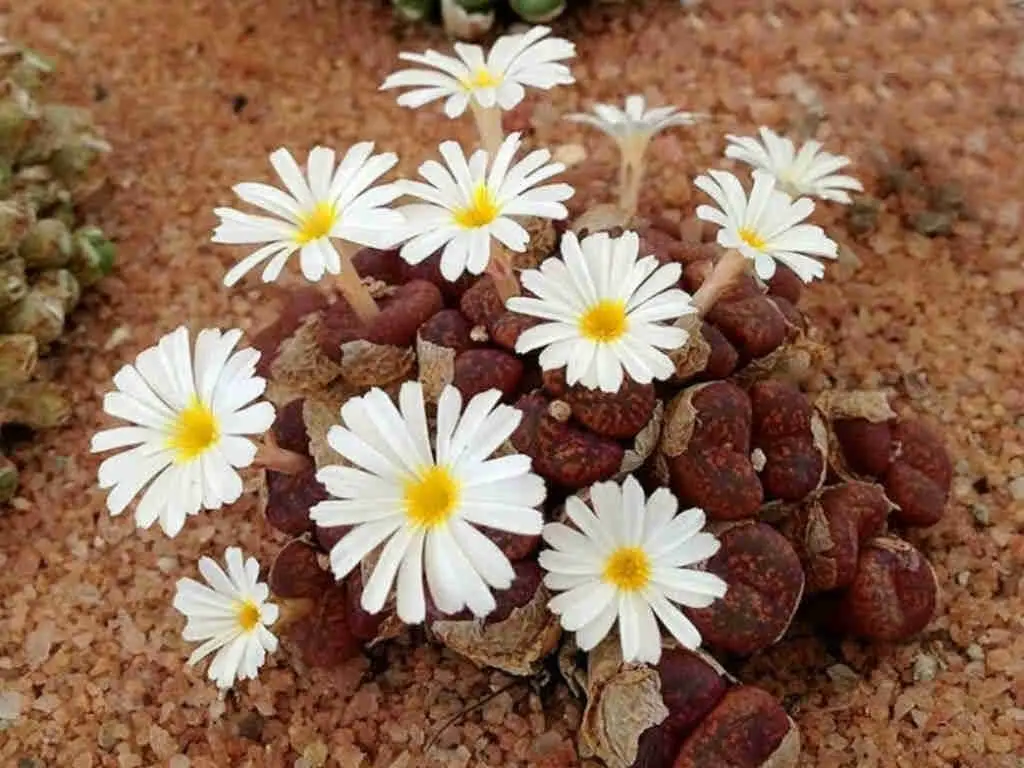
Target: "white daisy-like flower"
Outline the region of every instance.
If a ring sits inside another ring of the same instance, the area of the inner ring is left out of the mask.
[[[486,56],[480,46],[455,42],[455,57],[428,50],[423,54],[401,53],[400,58],[426,67],[395,72],[386,78],[380,89],[410,88],[397,98],[398,104],[410,108],[416,108],[441,99],[445,100],[444,111],[450,119],[462,115],[473,101],[482,108],[512,109],[525,97],[525,86],[547,90],[558,85],[568,85],[575,82],[570,70],[562,61],[575,56],[575,44],[563,39],[549,36],[552,30],[544,26],[535,26],[525,33],[501,36]]]
[[[270,402],[255,402],[264,392],[267,382],[253,373],[260,353],[250,348],[234,351],[243,331],[206,329],[197,334],[193,355],[188,330],[183,326],[161,338],[157,345],[141,352],[133,364],[124,365],[113,378],[116,390],[104,396],[104,411],[131,424],[98,432],[92,439],[92,452],[130,448],[101,462],[98,473],[100,488],[111,489],[106,502],[111,515],[120,515],[147,484],[134,516],[139,527],[148,528],[158,519],[166,534],[173,537],[181,530],[187,516],[197,514],[201,508],[216,509],[239,498],[244,487],[236,469],[252,464],[257,447],[243,435],[262,435],[271,425],[276,414]]]
[[[221,689],[231,688],[236,679],[255,679],[268,654],[277,650],[278,640],[267,628],[277,620],[279,611],[276,605],[267,602],[269,587],[258,580],[260,567],[256,559],[251,557],[244,561],[241,550],[234,546],[225,550],[226,573],[214,559],[202,557],[199,562],[199,569],[207,585],[186,577],[178,581],[173,606],[188,619],[182,635],[187,642],[204,641],[190,656],[187,664],[194,665],[212,653],[217,652],[209,667],[208,676]]]
[[[411,264],[420,263],[443,246],[440,268],[445,279],[455,281],[465,270],[475,275],[483,273],[490,259],[492,237],[513,251],[524,252],[530,240],[529,232],[515,219],[525,217],[564,219],[569,214],[563,202],[574,194],[573,187],[563,183],[539,185],[566,169],[562,163],[550,162],[551,154],[547,149],[535,150],[517,162],[512,162],[521,142],[519,133],[507,136],[492,160],[484,150],[476,150],[468,161],[460,146],[452,141],[443,142],[439,148],[447,167],[432,159],[419,167],[419,174],[428,182],[401,181],[402,192],[425,201],[402,206],[400,210],[406,221],[406,236],[410,239],[402,246],[401,257]]]
[[[797,151],[792,141],[777,134],[767,127],[761,127],[759,132],[761,139],[760,143],[756,138],[727,135],[728,145],[725,152],[726,157],[741,161],[775,176],[780,187],[792,195],[808,195],[845,204],[852,202],[848,191],[863,191],[863,186],[856,178],[836,172],[851,163],[849,157],[822,152],[822,143],[812,140],[807,142]]]
[[[226,244],[264,244],[233,267],[224,278],[225,285],[232,286],[252,269],[268,261],[261,276],[265,283],[276,280],[290,256],[298,250],[302,274],[310,281],[319,281],[325,273],[340,274],[343,261],[331,239],[336,239],[371,247],[390,247],[397,242],[396,232],[402,225],[401,215],[387,207],[400,193],[394,184],[372,185],[398,162],[395,153],[373,154],[373,142],[362,142],[352,146],[337,165],[334,150],[318,146],[309,152],[305,174],[287,149],[279,148],[270,155],[270,161],[287,191],[262,183],[241,183],[232,188],[241,200],[265,211],[272,216],[252,214],[225,207],[214,209],[221,222],[214,230],[212,242]]]
[[[412,625],[425,619],[424,574],[434,605],[445,614],[454,614],[466,607],[479,618],[496,608],[492,590],[509,588],[515,575],[507,557],[476,525],[523,535],[538,535],[544,522],[537,508],[546,496],[543,480],[531,472],[531,458],[520,454],[489,458],[510,437],[522,419],[521,411],[499,403],[502,394],[495,389],[474,396],[463,411],[461,393],[451,385],[444,389],[438,401],[435,439],[430,438],[421,384],[406,381],[399,392],[400,411],[380,388],[346,402],[340,411],[344,425],[330,428],[328,444],[353,466],[328,466],[316,474],[332,497],[311,509],[311,518],[321,526],[355,526],[330,550],[331,569],[340,580],[381,545],[371,577],[366,581],[360,604],[371,614],[381,611],[397,577],[396,606],[399,619]]]
[[[627,154],[629,149],[635,145],[645,146],[655,134],[670,127],[692,125],[703,117],[699,114],[680,111],[672,106],[648,108],[643,95],[631,95],[626,98],[624,108],[609,104],[597,103],[592,107],[593,113],[576,113],[566,116],[568,120],[593,126],[613,138],[622,148],[623,154]]]
[[[516,342],[516,352],[522,354],[543,347],[539,362],[544,371],[565,367],[567,382],[610,392],[618,391],[626,374],[639,384],[670,377],[676,368],[664,351],[682,346],[689,336],[684,329],[661,323],[694,312],[689,295],[676,287],[682,271],[679,264],[660,265],[654,255],[638,258],[639,238],[633,231],[614,239],[604,232],[587,236],[582,243],[569,231],[561,239],[561,259],[553,257],[544,261],[537,270],[524,271],[520,276],[523,287],[535,296],[510,298],[506,304],[510,310],[550,321],[524,331]]]
[[[695,185],[707,194],[718,204],[718,208],[702,205],[697,208],[696,217],[720,225],[716,241],[725,248],[735,249],[754,262],[756,273],[762,280],[774,276],[776,260],[785,264],[805,282],[824,276],[824,266],[811,256],[837,259],[837,246],[817,225],[801,224],[814,210],[814,202],[808,198],[793,199],[783,191],[776,189],[776,178],[765,171],[753,171],[753,186],[749,199],[736,176],[726,171],[712,170],[695,180]]]
[[[702,609],[726,594],[727,584],[718,576],[692,567],[713,556],[721,545],[715,536],[702,530],[706,517],[700,509],[688,509],[677,515],[678,501],[668,489],[660,488],[647,499],[638,481],[630,475],[621,486],[614,482],[597,483],[590,488],[593,511],[576,496],[567,498],[565,512],[575,528],[558,522],[545,525],[542,536],[551,549],[542,550],[538,561],[546,573],[543,581],[550,590],[562,592],[551,599],[548,608],[559,617],[564,629],[574,632],[577,645],[584,650],[593,649],[608,633],[617,619],[623,660],[656,664],[662,651],[659,621],[680,644],[693,650],[701,645],[701,634],[675,604]]]

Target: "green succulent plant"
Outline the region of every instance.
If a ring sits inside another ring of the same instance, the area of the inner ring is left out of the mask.
[[[64,334],[66,317],[78,303],[83,290],[111,271],[114,247],[97,227],[82,225],[75,204],[96,188],[97,180],[86,175],[96,158],[110,148],[97,134],[85,109],[42,101],[43,90],[53,71],[53,65],[40,55],[0,38],[0,425],[19,424],[36,430],[56,426],[70,417],[70,407],[59,387],[45,376],[38,362]],[[17,469],[11,460],[0,453],[0,502],[9,500],[17,490]]]
[[[507,16],[531,23],[547,22],[557,17],[565,10],[568,0],[392,0],[396,12],[406,19],[417,21],[427,19],[440,19],[446,29],[454,38],[471,39],[481,36],[490,30],[499,18]]]

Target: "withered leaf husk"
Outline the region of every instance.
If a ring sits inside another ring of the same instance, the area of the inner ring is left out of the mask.
[[[348,384],[358,388],[381,387],[408,378],[415,368],[416,356],[412,348],[378,344],[362,339],[358,339],[341,344],[341,375]]]
[[[600,758],[609,768],[629,768],[636,761],[640,736],[645,730],[662,722],[668,717],[669,711],[662,698],[660,675],[656,669],[647,665],[623,664],[618,635],[610,635],[589,653],[587,669],[587,703],[579,733],[580,756]]]
[[[267,397],[279,406],[297,397],[321,392],[341,374],[341,367],[323,354],[317,341],[322,317],[318,314],[311,314],[306,317],[293,335],[283,340],[270,367],[270,378],[268,384]]]
[[[547,609],[550,594],[542,584],[528,603],[513,609],[506,620],[487,624],[482,620],[465,620],[461,621],[441,620],[430,624],[430,632],[441,643],[480,665],[494,667],[515,675],[531,675],[538,671],[544,658],[555,649],[561,636],[561,628],[557,617]]]
[[[417,336],[417,357],[419,365],[419,380],[422,384],[425,400],[436,403],[443,389],[454,381],[456,350],[451,348],[433,343]]]
[[[698,412],[692,403],[694,396],[709,384],[697,384],[682,391],[669,402],[665,414],[662,427],[660,445],[661,452],[670,457],[678,456],[686,450],[693,435]]]
[[[652,454],[657,446],[660,438],[664,419],[664,403],[659,399],[647,424],[636,436],[631,447],[626,449],[619,471],[614,479],[621,481],[629,474],[640,468]]]

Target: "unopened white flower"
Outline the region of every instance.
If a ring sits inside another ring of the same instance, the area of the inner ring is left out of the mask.
[[[663,487],[646,499],[638,481],[630,475],[621,486],[614,482],[597,483],[590,488],[593,512],[576,495],[567,498],[565,512],[575,528],[557,522],[545,525],[542,536],[551,549],[543,550],[538,562],[546,572],[544,583],[550,590],[562,592],[549,601],[549,610],[558,615],[564,629],[574,632],[577,645],[583,650],[593,649],[608,633],[617,619],[623,660],[656,664],[661,656],[660,622],[680,644],[693,650],[701,645],[701,634],[675,604],[702,609],[725,595],[728,586],[719,576],[692,567],[713,556],[721,545],[716,537],[703,531],[705,513],[693,507],[677,515],[677,499]]]
[[[230,688],[237,679],[255,679],[269,652],[273,653],[278,647],[278,640],[268,629],[278,618],[278,606],[267,602],[269,590],[267,585],[259,581],[259,564],[252,556],[244,562],[241,550],[235,546],[225,550],[226,573],[214,559],[202,557],[199,562],[199,569],[207,585],[186,577],[178,581],[173,606],[188,619],[182,635],[187,642],[204,641],[190,656],[187,664],[194,665],[212,653],[217,652],[209,667],[208,676],[222,689]]]
[[[266,381],[253,373],[260,353],[252,348],[233,351],[243,333],[239,330],[205,329],[198,334],[193,355],[188,331],[183,325],[137,356],[135,363],[123,366],[113,378],[116,390],[105,395],[104,411],[131,424],[98,432],[92,439],[92,452],[131,448],[104,460],[98,469],[99,487],[110,490],[106,503],[111,514],[119,515],[147,484],[134,516],[139,527],[147,528],[159,519],[162,528],[172,538],[181,530],[187,516],[197,514],[201,508],[216,509],[239,498],[244,487],[236,469],[250,465],[257,447],[243,435],[260,435],[270,427],[276,414],[270,402],[255,402],[265,391]]]
[[[352,466],[327,466],[316,475],[333,498],[312,508],[311,517],[319,526],[355,526],[330,551],[331,569],[340,580],[376,549],[383,546],[361,598],[362,607],[372,614],[381,611],[397,577],[396,606],[399,618],[410,625],[425,619],[424,574],[434,605],[446,615],[466,608],[481,618],[496,608],[492,590],[509,588],[515,575],[507,557],[477,526],[524,535],[538,535],[544,521],[536,508],[546,496],[543,480],[531,472],[531,459],[521,453],[489,458],[510,436],[523,418],[520,410],[499,403],[502,394],[494,389],[474,396],[463,411],[461,393],[450,385],[442,391],[437,408],[435,437],[431,441],[421,384],[406,381],[399,392],[399,411],[385,392],[375,388],[362,397],[350,398],[340,410],[344,425],[330,428],[328,444]]]
[[[508,309],[549,321],[523,332],[517,340],[516,351],[521,354],[543,347],[539,362],[544,371],[565,367],[568,384],[580,383],[589,388],[615,392],[621,387],[624,373],[640,384],[670,377],[676,368],[664,351],[682,346],[689,336],[684,329],[662,323],[695,311],[687,294],[676,287],[682,271],[679,264],[660,265],[653,255],[638,259],[639,239],[635,232],[627,232],[615,239],[604,233],[591,234],[581,242],[569,231],[561,239],[561,258],[547,258],[537,270],[524,271],[520,276],[523,287],[535,296],[509,298]]]
[[[726,171],[713,170],[695,179],[695,185],[717,202],[718,208],[705,205],[697,207],[697,217],[720,226],[716,241],[723,247],[735,249],[753,262],[758,276],[764,280],[774,276],[776,260],[791,268],[805,283],[824,275],[824,266],[811,256],[837,259],[837,246],[817,225],[801,224],[814,210],[814,202],[807,198],[793,199],[787,194],[777,189],[775,177],[763,170],[753,171],[753,186],[749,199],[736,176]]]
[[[373,154],[374,143],[362,142],[352,146],[336,166],[335,150],[317,146],[309,152],[305,174],[287,149],[277,149],[270,156],[270,161],[287,191],[262,183],[239,183],[232,189],[243,201],[267,212],[270,216],[247,213],[231,208],[216,208],[215,213],[222,220],[213,232],[212,242],[226,244],[264,244],[231,269],[224,278],[225,285],[230,286],[255,267],[268,261],[261,276],[264,282],[276,281],[289,257],[298,250],[302,273],[308,281],[319,281],[326,273],[339,274],[343,266],[332,238],[372,247],[389,247],[397,241],[396,233],[402,223],[401,215],[387,207],[400,193],[393,183],[370,187],[398,162],[395,153]]]
[[[632,145],[638,144],[642,147],[648,143],[653,136],[669,127],[691,125],[697,122],[703,116],[693,113],[680,111],[670,106],[647,109],[643,95],[631,95],[626,98],[624,108],[620,108],[614,105],[598,103],[592,107],[593,113],[576,113],[566,116],[568,120],[593,126],[615,139],[625,154]]]
[[[516,163],[512,162],[521,142],[519,134],[513,133],[506,138],[492,160],[484,150],[476,150],[468,160],[457,142],[447,141],[438,147],[447,166],[431,159],[419,167],[419,174],[428,182],[400,181],[403,192],[425,202],[402,206],[400,210],[406,221],[406,236],[410,238],[401,249],[401,257],[411,264],[418,264],[443,247],[440,268],[445,279],[455,281],[465,270],[475,275],[483,273],[490,259],[492,237],[513,251],[524,252],[530,240],[529,232],[515,219],[526,217],[565,219],[569,213],[562,203],[574,194],[573,187],[563,183],[539,185],[566,169],[562,163],[550,162],[551,154],[547,149],[534,150]]]
[[[808,141],[797,151],[792,141],[775,133],[767,127],[760,127],[761,142],[754,138],[727,135],[728,145],[725,152],[726,157],[736,159],[776,176],[778,186],[793,195],[808,195],[849,205],[851,199],[848,190],[863,191],[863,185],[855,178],[836,172],[851,163],[850,158],[821,151],[822,143],[815,141]]]
[[[412,109],[441,99],[445,99],[444,112],[452,119],[463,114],[472,101],[484,108],[512,109],[525,97],[525,86],[546,89],[575,82],[570,70],[562,61],[575,56],[575,44],[560,38],[548,36],[552,30],[544,26],[535,26],[525,33],[501,36],[486,56],[480,46],[457,42],[454,47],[457,58],[429,50],[423,54],[401,53],[399,58],[427,67],[399,71],[387,77],[380,89],[410,88],[398,98],[398,104]]]

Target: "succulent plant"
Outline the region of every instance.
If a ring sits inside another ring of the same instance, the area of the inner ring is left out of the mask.
[[[480,38],[491,30],[499,19],[514,19],[529,23],[546,23],[558,17],[565,10],[569,0],[391,0],[398,17],[411,21],[432,20],[439,19],[450,36],[460,39],[471,40]]]
[[[111,270],[114,248],[101,231],[78,220],[76,205],[102,181],[85,174],[97,156],[109,148],[96,134],[85,110],[44,101],[43,89],[54,68],[38,54],[0,38],[0,424],[18,423],[36,430],[56,426],[68,419],[71,409],[56,385],[46,380],[37,363],[62,338],[66,319],[80,301],[81,292]],[[16,466],[5,457],[0,492],[0,502],[10,499],[17,489]]]
[[[210,588],[183,578],[174,604],[188,619],[186,639],[205,641],[193,658],[217,651],[208,675],[223,689],[252,676],[278,642],[266,627],[289,634],[309,664],[332,666],[421,624],[424,636],[482,665],[531,676],[555,653],[567,684],[586,701],[578,751],[613,768],[796,767],[801,736],[781,704],[766,691],[737,682],[710,654],[747,657],[782,640],[803,603],[833,630],[887,642],[920,632],[934,613],[939,584],[924,555],[898,536],[903,528],[933,524],[942,516],[952,479],[949,459],[938,436],[876,392],[806,391],[821,357],[814,327],[799,307],[803,284],[821,276],[838,249],[821,228],[806,223],[814,204],[783,191],[783,166],[757,167],[749,197],[736,175],[713,170],[694,181],[720,208],[702,204],[681,224],[640,205],[644,152],[655,133],[699,118],[629,96],[624,110],[599,104],[585,120],[617,141],[621,159],[618,204],[578,194],[566,183],[543,183],[567,168],[542,148],[514,159],[525,139],[502,121],[532,89],[571,83],[572,44],[538,27],[499,41],[487,56],[476,46],[458,45],[459,60],[432,53],[403,57],[425,67],[393,73],[384,83],[410,109],[441,100],[449,118],[472,113],[482,149],[468,157],[455,141],[438,147],[445,163],[424,162],[420,180],[373,186],[398,160],[357,143],[341,158],[324,146],[309,152],[307,178],[287,149],[269,157],[290,193],[254,183],[235,186],[238,196],[277,219],[219,207],[216,243],[262,244],[227,273],[229,286],[258,265],[271,283],[292,257],[311,283],[330,275],[327,288],[286,291],[276,321],[255,336],[254,348],[232,352],[243,333],[206,329],[192,345],[185,326],[165,336],[115,380],[121,396],[161,410],[160,428],[107,430],[94,437],[94,451],[142,444],[145,462],[115,455],[99,467],[112,513],[121,514],[137,493],[136,522],[176,535],[190,514],[221,508],[242,496],[241,467],[259,466],[266,522],[289,537],[261,585],[256,562],[227,549],[228,576],[209,558],[199,562]],[[63,264],[67,239],[58,224],[36,230],[13,214],[31,241],[24,259]],[[847,161],[821,152],[800,183],[817,195],[859,183],[820,171]],[[69,301],[69,284],[50,278],[36,303]],[[129,412],[113,397],[110,414],[150,422],[146,406]],[[609,185],[579,172],[576,186],[605,194]],[[749,163],[763,166],[757,142],[743,140]],[[148,395],[172,386],[179,389],[158,403]],[[719,225],[714,242],[701,220]],[[418,202],[389,208],[402,194]],[[21,360],[33,351],[11,343]]]
[[[387,311],[393,335],[383,340],[418,349],[421,378],[453,383],[468,397],[486,388],[496,388],[525,415],[509,447],[529,455],[552,490],[546,516],[555,520],[563,496],[619,474],[631,454],[651,485],[667,484],[684,503],[703,507],[717,528],[723,548],[706,565],[730,585],[726,598],[702,609],[684,609],[712,652],[747,655],[782,639],[805,597],[827,602],[826,619],[832,628],[870,639],[903,640],[921,629],[934,611],[937,583],[923,555],[889,530],[938,519],[948,490],[948,459],[934,435],[916,422],[890,418],[884,436],[859,455],[846,412],[834,404],[844,393],[815,401],[797,385],[811,370],[785,364],[806,341],[809,326],[794,303],[800,298],[783,270],[766,287],[740,281],[703,320],[695,343],[707,347],[677,381],[658,387],[630,382],[615,395],[566,384],[564,371],[542,372],[533,359],[512,355],[517,335],[532,325],[531,319],[503,309],[487,276],[448,292],[439,273],[420,270],[445,298],[421,312],[413,301]],[[673,677],[676,666],[716,664],[681,648],[665,654],[658,668],[667,716],[657,724],[635,728],[627,753],[598,739],[588,749],[611,765],[658,766],[720,764],[795,765],[800,735],[770,694],[723,679],[705,698],[689,689],[676,700],[667,679],[694,686],[693,671]],[[528,675],[558,641],[556,617],[534,607],[543,587],[536,572],[537,537],[495,535],[493,539],[512,562],[521,579],[498,597],[498,612],[482,622],[469,615],[428,619],[429,636],[482,664]],[[266,506],[267,521],[285,533],[313,539],[321,564],[343,531],[313,530],[306,510],[326,492],[311,473],[286,477],[267,471]],[[646,225],[644,240],[662,261],[685,261],[684,280],[695,291],[716,248]],[[293,399],[278,411],[277,440],[312,455],[323,433],[314,428],[308,393],[292,390]],[[407,286],[416,284],[397,252],[365,250],[354,259],[365,275]],[[896,506],[900,486],[892,485],[893,463],[911,468],[934,486],[935,508],[918,509],[916,495],[905,498],[906,513]],[[265,360],[278,360],[301,324],[294,319],[259,337]],[[322,600],[336,589],[310,556],[302,583],[320,584]],[[873,472],[853,477],[842,458],[843,448]],[[605,694],[594,718],[625,718]],[[296,318],[310,306],[300,293],[282,318]],[[363,626],[370,617],[351,602],[347,622]],[[326,323],[337,309],[317,308],[304,316]],[[337,653],[358,654],[361,646],[338,640]],[[624,719],[605,724],[587,722],[590,728],[623,729]],[[877,400],[880,395],[854,392],[853,399]],[[305,631],[338,632],[331,624]]]

